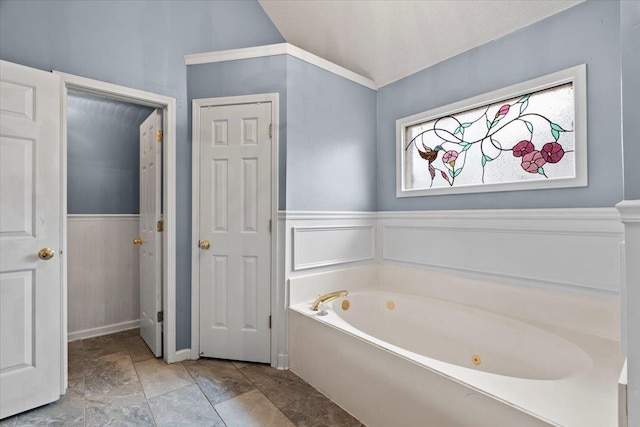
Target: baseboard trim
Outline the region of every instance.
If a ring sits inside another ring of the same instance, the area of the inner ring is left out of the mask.
[[[287,370],[290,368],[289,359],[289,354],[287,353],[279,353],[278,355],[277,364],[276,368],[280,370]]]
[[[191,349],[183,349],[175,352],[175,355],[173,359],[172,363],[175,363],[180,362],[186,360],[190,360],[192,359],[191,354]]]
[[[140,319],[120,323],[82,330],[68,333],[68,341],[70,342],[78,340],[100,336],[109,334],[128,330],[133,329],[140,327]]]

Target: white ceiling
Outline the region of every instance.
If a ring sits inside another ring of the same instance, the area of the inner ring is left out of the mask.
[[[287,42],[373,80],[380,86],[393,82],[439,62],[578,4],[584,0],[332,0],[258,0],[265,11]]]

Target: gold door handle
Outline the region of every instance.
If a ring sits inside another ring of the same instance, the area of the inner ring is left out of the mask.
[[[205,240],[200,243],[200,248],[206,250],[210,248],[210,242],[207,240]]]
[[[49,260],[53,258],[55,253],[54,253],[53,249],[49,248],[42,248],[38,253],[38,257],[43,260]]]
[[[143,244],[143,239],[140,237],[139,237],[135,239],[134,238],[133,243],[134,245],[139,246]]]

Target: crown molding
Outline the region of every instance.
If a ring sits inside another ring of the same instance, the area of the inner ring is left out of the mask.
[[[280,55],[289,55],[359,84],[373,90],[377,90],[377,86],[374,81],[300,48],[288,43],[275,44],[228,50],[192,54],[184,55],[185,66],[238,60]]]

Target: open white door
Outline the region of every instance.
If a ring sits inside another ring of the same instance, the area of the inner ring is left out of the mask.
[[[200,172],[199,215],[200,255],[199,262],[200,292],[199,299],[201,356],[259,362],[270,362],[270,329],[271,244],[270,227],[271,205],[271,102],[205,107],[200,110]]]
[[[58,400],[61,388],[61,272],[60,251],[61,243],[60,98],[61,86],[59,76],[0,60],[0,419]]]
[[[156,357],[162,356],[162,239],[160,234],[163,228],[161,220],[162,138],[162,113],[156,109],[143,123],[140,127],[140,237],[133,242],[140,246],[140,293],[141,315],[141,335],[144,340]]]

